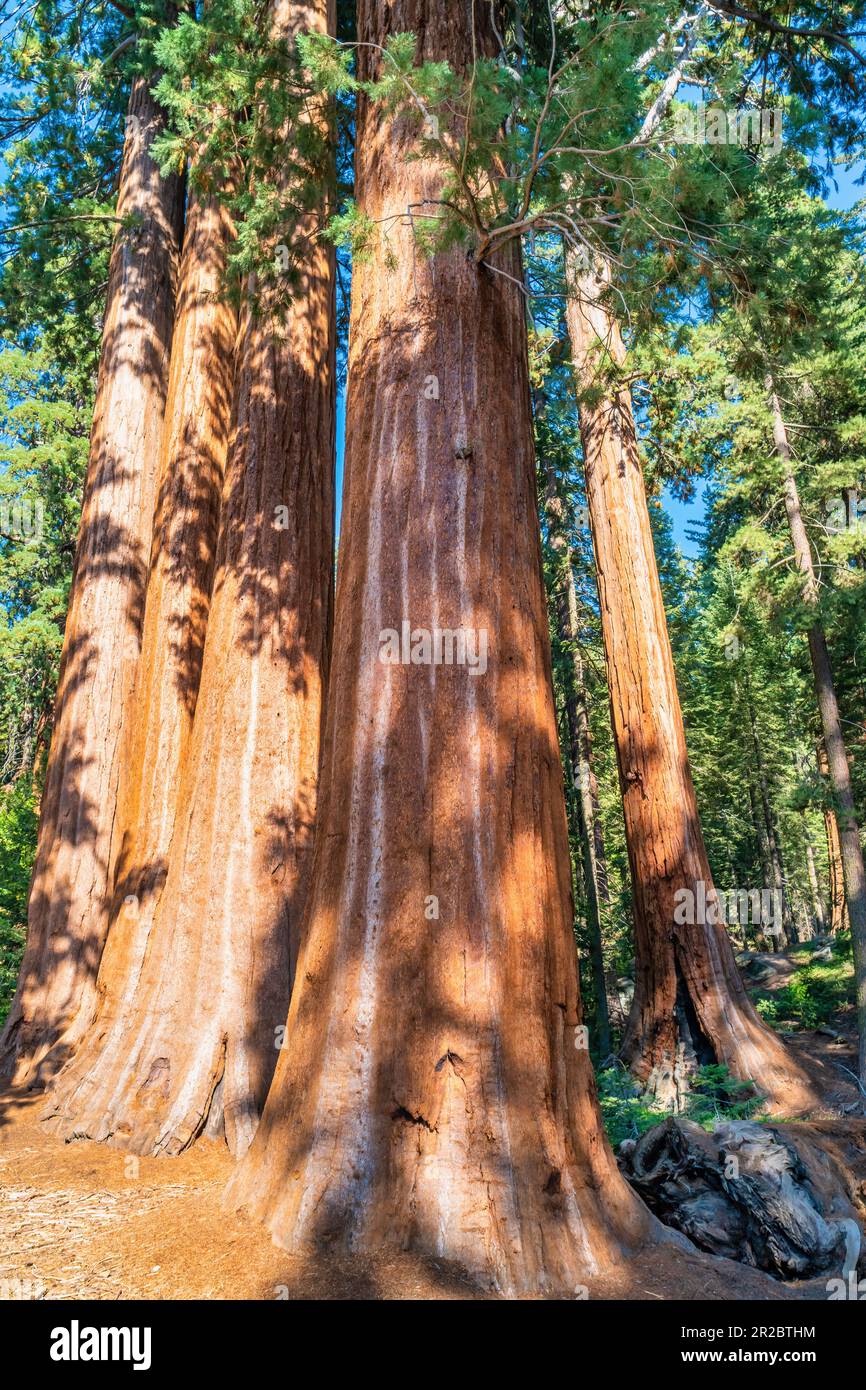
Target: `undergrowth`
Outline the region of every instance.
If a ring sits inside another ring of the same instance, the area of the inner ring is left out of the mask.
[[[750,1082],[742,1082],[733,1077],[724,1065],[703,1065],[695,1072],[688,1101],[682,1116],[712,1131],[720,1122],[752,1118],[761,1101]],[[653,1107],[642,1093],[639,1083],[623,1067],[610,1067],[600,1072],[597,1078],[601,1110],[607,1135],[614,1149],[625,1139],[638,1138],[653,1126],[669,1117],[669,1111]]]
[[[850,934],[835,937],[830,960],[814,959],[815,945],[809,942],[791,951],[791,958],[797,965],[797,969],[784,986],[776,990],[756,989],[752,991],[757,1011],[766,1022],[780,1031],[796,1028],[810,1030],[833,1023],[838,1023],[839,1015],[854,1007],[854,977]]]

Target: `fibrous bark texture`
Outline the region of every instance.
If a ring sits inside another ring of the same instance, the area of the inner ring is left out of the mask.
[[[61,1132],[103,1136],[116,1089],[126,1066],[130,1035],[141,1000],[141,972],[172,849],[197,700],[213,576],[231,412],[237,315],[224,298],[223,278],[231,221],[217,200],[193,192],[188,208],[161,454],[153,549],[147,590],[141,658],[133,699],[134,715],[124,743],[118,802],[118,848],[112,881],[111,925],[99,972],[96,1019],[51,1090],[49,1110]]]
[[[726,929],[712,905],[716,897],[696,804],[628,389],[598,392],[595,373],[602,353],[621,364],[625,353],[619,329],[605,302],[610,269],[583,273],[572,266],[572,290],[567,306],[568,325],[581,399],[580,420],[611,706],[633,891],[637,986],[622,1053],[649,1091],[666,1105],[680,1106],[691,1073],[698,1064],[714,1061],[726,1064],[737,1078],[755,1081],[777,1110],[799,1110],[814,1102],[813,1088],[778,1038],[761,1022],[745,992]],[[692,895],[693,920],[676,923],[675,912],[684,891]]]
[[[93,1015],[97,972],[110,919],[110,878],[117,847],[117,804],[122,742],[129,729],[132,686],[138,664],[153,520],[158,459],[167,388],[182,217],[182,184],[174,177],[163,180],[149,152],[163,119],[144,78],[137,78],[131,91],[117,207],[117,217],[132,220],[118,235],[112,252],[93,428],[69,610],[67,618],[28,917],[28,936],[19,984],[0,1047],[0,1067],[16,1081],[35,1085],[49,1078],[74,1047]]]
[[[100,1096],[88,1094],[92,1078],[83,1076],[79,1097],[60,1120],[64,1132],[107,1140],[139,1153],[179,1153],[204,1130],[223,1133],[232,1152],[244,1152],[255,1130],[277,1057],[289,1001],[292,961],[312,856],[322,715],[330,644],[333,576],[334,372],[333,252],[314,236],[319,227],[313,213],[296,230],[303,257],[303,281],[283,322],[274,320],[270,290],[260,286],[257,312],[244,311],[236,367],[233,422],[225,472],[217,553],[195,716],[167,869],[123,1038],[107,1051]],[[290,40],[300,29],[324,28],[330,17],[326,5],[280,2],[271,13],[274,30]]]
[[[601,1129],[579,1008],[566,825],[540,558],[523,299],[513,282],[454,251],[426,260],[414,242],[411,211],[441,192],[443,169],[434,159],[412,160],[419,126],[407,120],[385,123],[362,97],[358,109],[357,190],[363,212],[385,230],[353,277],[346,471],[334,651],[316,860],[286,1040],[258,1133],[228,1190],[231,1203],[251,1209],[285,1249],[405,1247],[455,1261],[502,1291],[574,1289],[579,1280],[644,1235],[647,1218],[619,1177]],[[415,0],[387,5],[361,0],[357,35],[364,44],[381,45],[390,31],[414,31],[420,59],[448,59],[460,70],[472,59],[474,13],[478,53],[487,47],[486,7]],[[476,664],[437,664],[435,632],[463,630]],[[406,622],[417,659],[402,664],[382,636]],[[362,78],[378,65],[375,47],[359,49]],[[520,274],[513,252],[498,262],[510,277]]]

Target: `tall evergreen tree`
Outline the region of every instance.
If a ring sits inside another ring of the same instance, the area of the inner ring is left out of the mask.
[[[581,1018],[575,963],[568,850],[540,560],[524,310],[516,245],[495,254],[487,270],[454,247],[420,258],[406,209],[436,203],[448,176],[441,155],[418,145],[420,112],[385,119],[364,91],[358,99],[356,184],[360,217],[380,230],[354,272],[347,414],[346,490],[319,836],[301,955],[283,1051],[258,1134],[230,1186],[231,1201],[255,1212],[285,1248],[406,1246],[455,1260],[502,1290],[569,1289],[647,1231],[646,1217],[624,1186],[601,1133]],[[417,33],[417,56],[429,65],[449,63],[455,98],[472,78],[472,57],[496,52],[491,17],[484,7],[442,7],[420,0],[388,8],[363,0],[359,12],[358,77],[389,80],[388,41],[395,25]],[[435,633],[447,627],[486,652],[486,667],[435,662]],[[394,664],[390,634],[413,633],[413,661]],[[440,112],[442,135],[452,139],[461,122]],[[399,60],[416,55],[401,38]]]
[[[167,864],[145,864],[165,882],[143,924],[128,923],[129,945],[120,940],[121,1000],[114,1019],[98,1020],[90,1047],[59,1084],[54,1123],[63,1133],[104,1138],[138,1152],[179,1153],[203,1131],[223,1133],[232,1152],[243,1152],[253,1136],[273,1070],[285,1018],[312,851],[321,728],[330,649],[333,534],[334,403],[333,252],[318,236],[327,212],[328,162],[320,163],[329,114],[321,102],[310,111],[309,141],[289,123],[292,106],[283,109],[283,141],[298,153],[271,172],[272,188],[254,187],[250,193],[276,217],[278,208],[297,207],[284,257],[273,243],[270,280],[251,272],[242,315],[214,573],[191,737],[174,693],[145,709],[148,722],[160,714],[151,738],[167,737],[181,781],[167,833],[145,806],[151,854],[164,833]],[[278,65],[262,76],[254,46],[249,73],[263,104],[277,101],[298,32],[332,27],[333,15],[327,4],[279,0],[267,21],[263,61]],[[224,420],[225,394],[231,380],[230,343],[213,326],[200,386],[209,409]],[[286,256],[301,265],[303,293],[287,301],[278,273]],[[186,383],[179,408],[194,410],[196,383]],[[180,63],[193,25],[179,29]],[[193,515],[193,540],[202,540],[202,522]],[[194,634],[184,677],[196,658]],[[265,129],[263,139],[276,140],[280,131]],[[163,578],[156,570],[156,600]]]
[[[17,1081],[37,1082],[50,1075],[89,1022],[95,1002],[96,974],[107,930],[111,869],[118,849],[114,835],[122,740],[128,721],[140,643],[148,558],[150,550],[160,435],[165,404],[182,215],[182,181],[161,178],[151,150],[163,127],[163,114],[151,94],[148,77],[135,76],[130,94],[117,206],[120,227],[112,253],[91,446],[54,717],[54,729],[41,808],[38,850],[30,897],[27,943],[18,989],[2,1038],[2,1068]]]

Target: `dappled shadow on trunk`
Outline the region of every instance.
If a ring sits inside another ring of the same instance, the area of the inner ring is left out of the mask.
[[[162,181],[148,151],[162,120],[143,79],[135,80],[131,94],[117,215],[136,219],[116,239],[111,258],[107,306],[89,462],[55,710],[55,725],[43,797],[26,947],[18,990],[3,1037],[0,1061],[3,1073],[33,1086],[48,1078],[80,1035],[92,1012],[96,971],[105,937],[121,745],[140,642],[153,511],[158,447],[164,407],[182,212],[182,185],[176,177]]]
[[[127,924],[118,919],[100,977],[103,1004],[91,1034],[53,1089],[46,1116],[64,1135],[91,1135],[142,1152],[177,1153],[203,1132],[224,1132],[231,1151],[243,1151],[254,1130],[274,1066],[278,1032],[284,1024],[312,844],[322,711],[330,642],[333,579],[334,367],[333,253],[318,240],[319,215],[311,212],[299,230],[302,270],[285,320],[274,322],[271,286],[250,284],[233,378],[225,343],[213,342],[204,362],[190,368],[196,345],[180,341],[193,315],[184,314],[188,280],[195,294],[208,279],[208,243],[200,234],[208,210],[194,204],[170,388],[177,386],[180,419],[198,390],[204,415],[223,421],[229,392],[233,408],[215,555],[210,556],[218,443],[191,413],[175,438],[156,521],[169,530],[151,568],[139,704],[145,733],[126,755],[130,790],[120,806],[129,832],[117,862],[115,911],[128,896],[134,909]],[[282,33],[325,18],[314,6],[279,4],[272,17]],[[188,491],[173,473],[179,458],[195,482]],[[168,794],[159,783],[166,766],[177,782]]]
[[[276,1242],[296,1255],[325,1249],[336,1259],[399,1247],[466,1270],[487,1289],[567,1291],[650,1234],[654,1223],[621,1180],[601,1130],[588,1052],[582,1045],[562,778],[555,724],[536,506],[523,300],[510,280],[521,268],[509,254],[494,271],[477,268],[458,251],[422,261],[403,210],[437,194],[442,173],[429,162],[403,159],[407,129],[370,126],[361,103],[358,177],[366,214],[388,229],[388,246],[354,273],[347,421],[347,456],[334,649],[313,878],[285,1044],[257,1135],[230,1185],[228,1200],[266,1222]],[[477,658],[486,639],[486,663],[437,664],[423,644],[437,629],[464,630]],[[419,644],[417,663],[388,662],[384,635],[407,624]]]
[[[106,953],[103,1005],[91,1034],[53,1089],[46,1112],[49,1123],[68,1137],[89,1136],[142,1153],[178,1153],[202,1132],[224,1133],[232,1152],[245,1150],[258,1122],[284,1026],[312,847],[322,714],[331,633],[334,461],[333,253],[313,247],[294,311],[279,329],[269,318],[244,315],[234,379],[234,403],[205,633],[202,624],[201,680],[194,680],[197,651],[187,646],[178,681],[169,682],[165,670],[145,705],[146,725],[165,741],[164,758],[145,757],[157,793],[165,760],[176,767],[177,783],[161,840],[146,831],[159,818],[140,795],[139,836],[116,875],[115,908],[131,893],[138,899],[124,937],[120,917]],[[195,515],[180,545],[165,546],[165,592],[184,582],[187,563],[201,564],[202,523]],[[195,705],[188,751],[179,759],[180,723],[172,715]],[[216,370],[207,373],[208,409],[217,414],[213,392],[229,388]],[[170,603],[153,629],[165,639],[179,608]],[[166,498],[167,518],[190,505],[175,492]],[[131,757],[133,779],[145,755]]]

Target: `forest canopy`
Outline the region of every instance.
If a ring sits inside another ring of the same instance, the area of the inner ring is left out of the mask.
[[[847,1196],[832,1219],[808,1186],[817,1131],[789,1140],[773,1124],[862,1123],[866,1093],[866,206],[863,199],[866,12],[862,3],[584,0],[205,0],[178,9],[162,0],[6,0],[0,7],[0,606],[0,1071],[14,1095],[36,1093],[44,1133],[172,1158],[216,1140],[234,1162],[227,1197],[291,1252],[399,1249],[444,1258],[499,1294],[561,1294],[659,1240],[659,1223],[782,1282],[856,1271],[865,1211]],[[794,1175],[775,1238],[751,1240],[766,1172],[746,1192],[716,1176],[746,1142]],[[696,1182],[686,1214],[661,1177],[661,1150]],[[803,1238],[801,1201],[821,1219]]]

